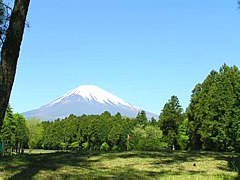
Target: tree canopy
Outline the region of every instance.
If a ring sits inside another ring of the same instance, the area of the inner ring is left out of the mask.
[[[192,92],[191,101],[187,111],[189,121],[189,125],[188,132],[190,136],[190,145],[191,149],[202,149],[206,150],[227,151],[235,150],[239,149],[240,145],[239,137],[240,125],[240,72],[236,66],[230,67],[225,64],[220,68],[219,72],[213,71],[206,78],[203,83],[196,85]]]
[[[158,123],[160,128],[163,132],[165,142],[167,142],[169,147],[172,147],[174,150],[177,145],[177,139],[179,126],[180,126],[183,120],[182,116],[182,112],[183,110],[181,106],[177,97],[173,95],[169,101],[165,105],[159,117],[159,121]]]
[[[5,145],[5,149],[10,149],[10,151],[16,150],[16,152],[20,152],[22,149],[22,153],[24,147],[27,147],[28,137],[27,121],[26,120],[23,115],[17,114],[19,113],[14,114],[10,106],[11,105],[8,105],[4,121],[4,123],[1,130],[0,131],[0,142],[3,142]]]

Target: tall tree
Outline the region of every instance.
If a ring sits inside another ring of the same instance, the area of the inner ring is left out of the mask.
[[[15,0],[15,2],[13,10],[10,19],[9,26],[7,30],[5,39],[3,43],[1,52],[0,75],[0,128],[3,124],[3,123],[5,112],[7,107],[11,92],[15,76],[18,58],[19,56],[20,48],[24,31],[25,23],[29,5],[30,1],[31,0]]]
[[[139,112],[136,118],[137,122],[140,124],[142,124],[147,125],[147,121],[146,112],[143,110]]]
[[[17,153],[18,152],[19,152],[19,154],[21,149],[23,153],[23,147],[26,146],[28,139],[27,121],[26,120],[23,115],[17,114],[13,114],[11,107],[8,105],[6,113],[4,120],[4,123],[0,132],[0,140],[6,145],[7,149],[15,149]]]
[[[183,111],[182,108],[179,103],[177,96],[172,96],[168,103],[166,103],[159,117],[159,124],[160,128],[163,132],[164,138],[169,147],[172,147],[174,150],[177,145],[177,139],[179,126],[182,122],[183,121],[182,112]]]
[[[30,149],[38,148],[43,135],[43,126],[40,121],[41,120],[34,118],[36,119],[29,119],[28,122],[28,127],[29,135],[28,139],[29,137],[28,145]]]
[[[240,143],[238,139],[239,126],[240,122],[240,110],[239,112],[240,104],[240,72],[236,66],[229,67],[225,64],[220,68],[219,72],[213,71],[209,74],[202,84],[197,85],[192,92],[192,96],[190,104],[187,110],[188,118],[189,122],[188,129],[188,133],[190,137],[190,149],[199,149],[221,151],[227,151],[238,150]]]
[[[16,133],[17,123],[15,119],[14,120],[14,115],[12,111],[12,109],[9,104],[8,104],[6,112],[6,117],[5,115],[4,123],[0,132],[0,138],[4,143],[6,145],[7,149],[11,149],[11,152],[14,147],[16,143]]]
[[[15,115],[14,113],[14,118],[16,122],[16,151],[20,153],[20,150],[23,154],[23,150],[24,146],[26,146],[28,139],[28,134],[27,121],[23,115],[16,113]]]

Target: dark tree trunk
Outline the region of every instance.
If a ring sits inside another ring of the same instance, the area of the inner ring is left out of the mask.
[[[3,44],[1,53],[0,76],[0,129],[3,124],[3,120],[5,115],[5,113],[10,96],[15,76],[18,58],[19,57],[20,47],[21,44],[24,31],[25,23],[30,0],[15,0],[15,3],[10,19],[9,27],[7,31],[5,40]]]

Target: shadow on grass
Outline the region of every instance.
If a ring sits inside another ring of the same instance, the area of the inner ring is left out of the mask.
[[[147,159],[145,158],[153,158],[157,160],[152,164],[156,167],[161,167],[161,165],[174,165],[183,163],[188,162],[192,163],[192,166],[197,166],[198,161],[201,163],[201,159],[202,158],[211,158],[215,160],[219,160],[227,162],[228,166],[222,166],[218,167],[218,169],[226,172],[237,172],[238,174],[239,180],[240,178],[240,155],[238,154],[229,153],[204,151],[189,151],[191,152],[185,151],[160,151],[154,152],[141,151],[137,152],[133,152],[133,153],[129,152],[128,154],[121,154],[117,156],[117,157],[124,158],[135,158],[135,157]],[[180,171],[184,171],[188,173],[189,174],[203,174],[206,172],[204,171],[194,171],[183,169],[178,170]],[[116,158],[116,156],[115,157],[111,157],[111,155],[107,157],[105,157],[110,159],[112,158]],[[179,172],[175,172],[176,174],[173,173],[173,175],[180,175]],[[210,169],[206,169],[207,172]],[[199,158],[200,160],[195,160]]]
[[[62,152],[43,154],[26,154],[11,156],[0,157],[0,177],[2,172],[8,172],[7,177],[15,179],[33,179],[35,175],[46,173],[46,177],[59,177],[60,179],[71,178],[145,178],[156,178],[168,175],[182,175],[186,173],[190,175],[206,175],[205,171],[187,169],[180,164],[187,162],[194,166],[197,158],[206,157],[212,158],[215,160],[222,160],[228,162],[228,166],[224,166],[218,167],[220,171],[229,172],[238,171],[239,175],[240,165],[240,159],[239,155],[210,152],[200,152],[170,151],[151,152],[139,151],[131,151],[129,152],[87,152],[82,152],[78,153],[74,152]],[[150,168],[137,169],[132,167],[132,165],[125,165],[110,167],[112,166],[105,166],[110,160],[121,159],[125,159],[124,163],[132,158],[139,158],[138,163],[145,162],[150,158],[155,160],[149,162]],[[165,169],[166,166],[171,168]],[[152,168],[158,169],[153,171]],[[171,169],[172,166],[176,169]],[[209,171],[207,168],[206,171]]]
[[[116,157],[125,158],[133,158],[135,157],[147,159],[145,158],[152,158],[160,160],[158,161],[160,162],[155,162],[155,164],[170,164],[188,162],[195,162],[196,160],[196,158],[202,157],[213,156],[213,154],[205,152],[200,152],[194,151],[190,152],[184,151],[153,151],[149,152],[145,151],[141,151],[133,153],[123,154],[122,154]]]
[[[239,180],[240,178],[240,155],[231,155],[227,157],[222,157],[218,159],[223,160],[224,160],[228,162],[228,166],[226,167],[219,167],[219,169],[227,171],[231,171],[239,173],[238,174]]]
[[[98,161],[96,160],[89,160],[87,156],[83,155],[79,156],[80,155],[76,153],[72,153],[56,152],[58,153],[38,154],[25,154],[16,156],[8,157],[2,157],[1,162],[1,164],[5,164],[4,171],[14,172],[15,171],[19,171],[10,178],[17,179],[31,179],[38,173],[43,170],[46,171],[55,171],[64,166],[80,166],[83,168],[87,169],[91,169],[90,163],[93,163]],[[22,165],[15,166],[14,160],[18,162],[15,163],[19,163]]]

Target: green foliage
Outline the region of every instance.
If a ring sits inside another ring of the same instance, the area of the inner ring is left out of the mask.
[[[118,150],[118,146],[114,145],[112,148],[113,152],[114,151]]]
[[[14,115],[10,106],[11,105],[8,105],[5,116],[4,121],[4,123],[1,130],[1,139],[5,144],[5,145],[13,148],[15,146],[16,142],[16,133],[17,123],[15,118],[14,120]]]
[[[107,111],[99,115],[83,115],[79,117],[72,115],[62,120],[57,119],[53,122],[42,122],[38,119],[30,119],[27,123],[23,116],[19,114],[14,114],[8,105],[3,126],[1,130],[0,140],[4,142],[7,147],[18,149],[26,147],[28,142],[29,148],[60,149],[109,150],[109,149],[116,150],[136,149],[141,150],[159,150],[168,147],[168,148],[187,150],[196,149],[238,152],[240,151],[240,72],[236,66],[228,67],[225,63],[218,72],[212,70],[203,83],[196,85],[192,92],[190,105],[184,114],[177,96],[172,96],[170,100],[166,103],[159,117],[158,123],[154,117],[148,122],[145,111],[139,112],[136,118],[131,118],[123,117],[118,112],[114,117]],[[127,138],[129,134],[132,138]]]
[[[108,140],[111,145],[115,146],[115,145],[119,144],[119,143],[122,139],[122,138],[124,135],[123,129],[122,125],[117,122],[116,124],[115,122],[111,129],[108,135]]]
[[[43,135],[43,127],[40,121],[40,119],[32,118],[34,119],[30,119],[28,120],[28,124],[29,138],[28,145],[30,149],[38,148]]]
[[[147,123],[147,121],[146,112],[143,110],[139,112],[136,118],[136,120],[139,124],[143,124],[146,125]]]
[[[64,151],[67,147],[67,143],[61,142],[60,145],[60,146]]]
[[[10,105],[8,105],[5,117],[3,126],[0,132],[0,141],[3,141],[5,145],[5,147],[13,149],[15,149],[17,153],[18,151],[19,153],[21,149],[23,152],[23,147],[26,147],[26,145],[28,141],[28,135],[27,122],[23,115],[13,113],[11,108]]]
[[[80,142],[75,142],[71,143],[72,144],[68,147],[71,149],[78,150],[80,148],[79,143]]]
[[[158,126],[158,124],[157,120],[153,117],[152,116],[150,123],[150,124],[154,126]]]
[[[100,148],[100,149],[105,151],[109,150],[110,147],[109,146],[106,141],[105,143],[104,141],[104,144],[103,142]]]
[[[27,127],[27,121],[23,115],[16,113],[15,115],[14,113],[14,118],[16,121],[16,143],[17,143],[16,145],[19,150],[21,149],[19,148],[23,149],[22,148],[27,146],[28,138],[29,131]]]
[[[82,146],[84,150],[88,150],[89,146],[89,144],[90,143],[86,142],[82,144]]]
[[[29,147],[42,147],[45,149],[71,149],[98,150],[102,149],[107,150],[111,149],[126,150],[126,138],[129,133],[131,136],[131,132],[139,121],[139,119],[131,118],[122,118],[121,114],[119,113],[112,117],[108,112],[104,112],[103,114],[99,115],[90,115],[88,116],[84,115],[79,117],[72,115],[62,120],[57,119],[53,122],[38,122],[34,124],[41,124],[41,130],[37,140],[33,138],[32,139],[29,144]],[[144,140],[142,146],[144,145],[146,148],[141,149],[162,149],[163,145],[162,141],[158,142],[158,141],[162,136],[162,131],[160,131],[158,127],[155,127],[146,123],[141,123],[148,138]],[[146,122],[146,116],[144,110],[139,115],[145,119],[144,121]],[[130,142],[131,146],[135,145],[131,142]],[[80,143],[83,147],[81,149]],[[39,130],[35,131],[38,132]]]
[[[148,125],[144,127],[144,125],[140,124],[142,125],[137,125],[132,131],[131,138],[131,142],[134,149],[143,150],[159,150],[165,148],[166,144],[162,141],[163,134],[161,130],[158,128],[151,125]]]
[[[189,136],[187,134],[187,130],[188,120],[186,117],[180,126],[179,125],[178,134],[177,141],[179,145],[181,150],[186,150],[188,146],[189,142]]]
[[[239,142],[238,138],[240,115],[240,110],[239,112],[240,104],[240,72],[236,66],[229,67],[225,64],[220,68],[219,72],[213,71],[207,77],[202,84],[198,84],[193,90],[190,104],[187,111],[189,123],[188,133],[190,137],[190,145],[191,149],[198,149],[220,151],[239,151]]]
[[[43,131],[42,140],[42,144],[45,149],[59,149],[61,148],[60,144],[62,143],[60,142],[66,142],[64,137],[63,124],[60,120],[61,119],[56,119],[54,123],[52,121],[51,123],[47,122],[42,123],[42,127],[43,125],[45,127]],[[72,142],[68,142],[69,144]]]
[[[92,129],[93,134],[95,134],[95,139],[92,139],[92,141],[98,142],[100,145],[100,142],[104,142],[108,140],[108,134],[109,136],[111,125],[110,127],[111,118],[112,118],[110,113],[106,111],[102,115],[98,117],[96,122],[94,122],[94,126],[93,124],[94,129]]]
[[[175,149],[178,145],[177,141],[178,133],[179,126],[180,126],[183,120],[182,113],[182,108],[179,103],[177,96],[172,96],[170,100],[165,105],[159,117],[159,121],[158,121],[160,129],[163,131],[164,139],[164,140],[168,145],[168,147]]]

